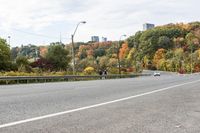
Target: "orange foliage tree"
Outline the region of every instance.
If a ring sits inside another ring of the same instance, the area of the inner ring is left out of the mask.
[[[128,54],[130,50],[127,43],[123,43],[121,48],[119,52],[119,56],[121,60],[122,59],[126,58],[126,57]]]

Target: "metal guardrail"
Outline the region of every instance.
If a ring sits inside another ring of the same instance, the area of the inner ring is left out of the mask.
[[[98,76],[99,75],[91,76],[76,76],[72,75],[58,76],[0,76],[0,81],[2,81],[6,83],[4,84],[9,84],[9,82],[13,81],[14,83],[12,84],[17,84],[21,82],[19,81],[25,81],[21,83],[28,83],[33,82],[31,83],[44,82],[51,82],[56,80],[63,81],[72,81],[83,80],[100,79],[107,79],[124,78],[131,78],[141,76],[150,76],[150,74],[130,74],[128,75],[114,75]]]

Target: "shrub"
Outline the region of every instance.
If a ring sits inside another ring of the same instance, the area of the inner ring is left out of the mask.
[[[94,73],[94,71],[95,71],[93,67],[88,67],[84,69],[84,73],[88,75],[92,75],[90,74]]]
[[[109,71],[109,73],[114,74],[119,74],[119,69],[117,68],[110,68]]]

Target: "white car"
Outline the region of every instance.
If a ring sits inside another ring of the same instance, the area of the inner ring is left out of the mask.
[[[160,72],[154,72],[154,76],[160,76]]]

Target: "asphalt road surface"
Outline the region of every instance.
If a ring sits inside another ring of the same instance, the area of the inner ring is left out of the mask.
[[[186,75],[164,74],[159,77],[153,77],[153,76],[133,78],[124,79],[106,80],[72,82],[52,83],[38,84],[20,85],[0,86],[0,133],[200,133],[200,75]]]

